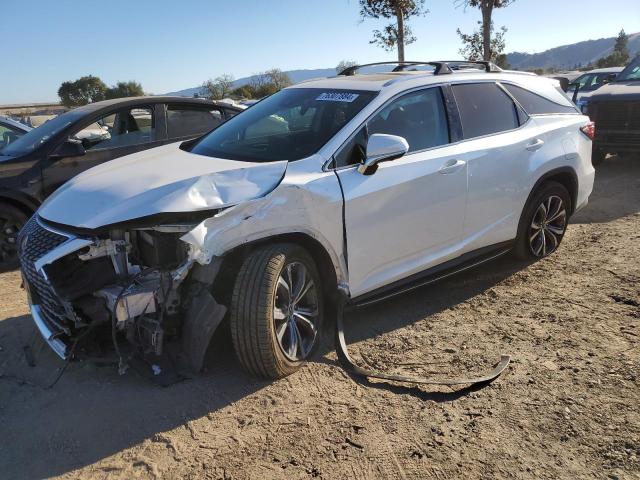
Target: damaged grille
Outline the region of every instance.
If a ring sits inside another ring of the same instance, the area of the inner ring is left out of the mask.
[[[51,231],[41,226],[34,215],[25,225],[20,232],[18,240],[19,250],[19,257],[25,279],[28,284],[33,303],[41,307],[43,318],[52,332],[59,334],[64,333],[68,335],[71,334],[63,305],[61,304],[48,281],[36,271],[35,262],[54,249],[67,241],[68,237]]]

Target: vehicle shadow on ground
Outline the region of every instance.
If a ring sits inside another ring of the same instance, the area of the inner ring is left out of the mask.
[[[56,385],[50,389],[45,389],[57,376],[63,364],[40,339],[28,314],[0,321],[0,422],[3,432],[3,446],[0,450],[0,465],[6,466],[4,472],[5,478],[39,478],[60,475],[94,463],[109,456],[220,409],[268,386],[270,382],[256,380],[243,372],[236,361],[228,338],[223,332],[214,343],[208,359],[206,372],[165,388],[158,387],[135,373],[119,376],[113,366],[100,368],[90,364],[72,363]],[[345,319],[348,341],[352,343],[402,328],[443,310],[450,308],[490,288],[525,266],[506,258],[493,262],[491,268],[474,269],[437,284],[425,287],[349,314]],[[412,393],[428,400],[451,401],[470,392],[466,390],[450,393],[429,393],[415,389]],[[318,361],[339,368],[326,354],[334,349],[330,340],[324,343]],[[371,387],[406,393],[403,387],[369,383]],[[20,398],[29,397],[29,409],[22,408]],[[29,346],[29,354],[25,355],[24,346]]]
[[[626,216],[640,212],[640,155],[625,154],[627,155],[610,157],[600,165],[596,167],[596,175],[593,193],[590,197],[588,206],[580,211],[571,219],[571,223],[578,224],[606,223]]]

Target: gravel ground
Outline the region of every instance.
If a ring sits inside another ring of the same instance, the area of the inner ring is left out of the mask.
[[[35,335],[16,271],[0,275],[0,473],[1,478],[288,478],[561,478],[640,478],[640,158],[610,159],[598,170],[592,204],[575,216],[559,252],[544,261],[525,266],[507,258],[350,315],[346,323],[353,356],[373,367],[403,372],[458,375],[483,372],[505,352],[514,358],[506,373],[484,389],[458,391],[446,388],[410,388],[353,380],[337,366],[330,342],[319,357],[296,374],[276,382],[257,381],[241,372],[224,335],[219,338],[204,374],[163,389],[132,372],[119,377],[113,368],[73,362],[53,389],[45,389],[63,366]],[[23,347],[30,346],[36,365],[28,367]]]

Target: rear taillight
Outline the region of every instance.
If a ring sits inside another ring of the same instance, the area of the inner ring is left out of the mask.
[[[580,126],[580,131],[588,137],[589,139],[593,140],[595,136],[595,124],[594,122],[590,122],[585,125],[581,127]]]

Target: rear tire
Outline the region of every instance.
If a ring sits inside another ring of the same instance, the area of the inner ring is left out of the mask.
[[[592,152],[592,157],[591,161],[593,166],[597,166],[603,163],[606,157],[607,153],[602,150],[595,148],[594,148]]]
[[[314,352],[320,343],[323,312],[322,284],[314,261],[307,251],[298,245],[282,243],[257,248],[244,261],[235,281],[230,310],[230,325],[234,349],[243,368],[250,374],[264,378],[277,379],[294,373]]]
[[[538,188],[525,207],[519,225],[514,252],[515,256],[523,260],[537,260],[545,257],[556,251],[560,244],[567,228],[569,216],[572,210],[571,197],[567,189],[560,183],[553,181],[549,181]]]
[[[17,240],[18,232],[28,220],[28,216],[20,209],[12,205],[2,203],[0,206],[0,271],[3,272],[17,268],[19,264],[17,253]]]

